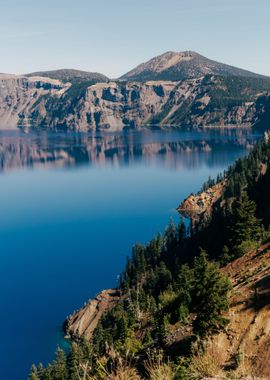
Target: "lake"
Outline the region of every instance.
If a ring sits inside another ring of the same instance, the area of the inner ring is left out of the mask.
[[[0,343],[0,378],[7,380],[22,380],[27,378],[31,364],[51,361],[58,344],[63,344],[61,325],[65,317],[102,289],[114,286],[134,243],[139,242],[145,243],[159,231],[163,231],[170,218],[179,219],[176,208],[190,192],[197,192],[209,176],[215,177],[241,156],[245,155],[259,137],[248,131],[224,131],[210,130],[206,132],[136,132],[112,134],[61,134],[5,132],[0,132],[0,284],[1,306],[0,323],[2,333]]]

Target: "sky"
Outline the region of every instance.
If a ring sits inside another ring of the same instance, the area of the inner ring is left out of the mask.
[[[269,46],[270,32],[270,0],[264,0],[104,0],[0,0],[0,72],[21,74],[36,71],[64,68],[74,68],[83,70],[100,72],[112,78],[118,77],[143,62],[167,51],[176,51],[193,50],[209,58],[270,76],[270,50]]]

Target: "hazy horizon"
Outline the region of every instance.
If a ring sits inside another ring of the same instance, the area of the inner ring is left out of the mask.
[[[217,61],[262,74],[270,76],[268,41],[270,26],[268,19],[270,4],[267,0],[262,0],[257,4],[250,0],[229,0],[225,3],[219,4],[213,0],[206,0],[203,4],[198,0],[171,0],[166,2],[162,0],[139,0],[135,3],[124,0],[101,0],[97,3],[91,0],[79,0],[75,3],[70,0],[47,0],[46,4],[30,0],[0,0],[1,11],[0,40],[2,50],[0,68],[0,73],[23,74],[38,71],[55,70],[63,68],[99,72],[111,78],[117,78],[141,63],[168,51],[178,51],[191,50]]]

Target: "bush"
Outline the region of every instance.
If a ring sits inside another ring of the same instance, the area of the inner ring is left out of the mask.
[[[247,240],[245,241],[244,241],[239,245],[234,248],[235,256],[236,257],[240,257],[249,252],[250,251],[255,250],[259,245],[260,244],[256,241]]]

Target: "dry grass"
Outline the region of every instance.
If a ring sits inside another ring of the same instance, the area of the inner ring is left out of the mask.
[[[98,367],[98,373],[95,379],[90,380],[142,380],[137,371],[134,365],[135,363],[134,357],[127,352],[126,353],[125,357],[122,357],[119,352],[115,350],[113,346],[107,346],[107,355],[97,361]],[[108,361],[111,360],[109,367],[108,365]]]
[[[131,367],[127,367],[124,366],[120,367],[113,373],[109,375],[106,379],[111,380],[141,380],[141,377],[140,377],[135,369]]]
[[[224,378],[224,374],[222,370],[222,357],[218,348],[213,346],[209,349],[204,352],[199,351],[192,356],[190,364],[188,368],[188,374],[189,378],[194,380],[201,379],[205,377],[209,377]]]
[[[237,368],[229,374],[231,379],[238,379],[244,377],[251,377],[252,371],[252,367],[249,362],[248,359],[243,350],[239,350],[238,355],[238,363]]]
[[[145,367],[148,374],[148,378],[151,380],[173,380],[175,373],[173,366],[169,363],[164,362],[163,357],[163,355],[159,352],[153,352],[149,355],[148,360],[145,364]]]

